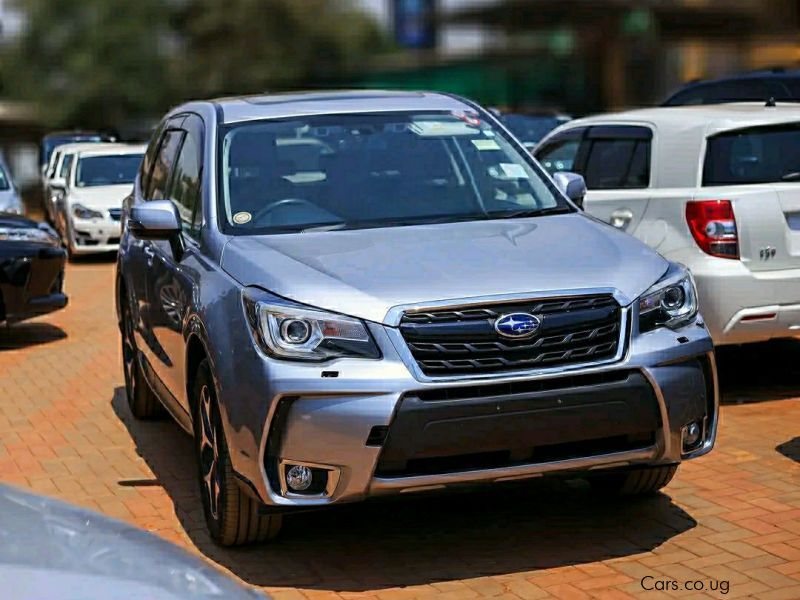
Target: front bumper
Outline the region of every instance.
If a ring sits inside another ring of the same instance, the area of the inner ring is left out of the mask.
[[[634,337],[622,358],[614,364],[572,369],[567,372],[427,382],[414,378],[386,327],[369,325],[384,357],[379,361],[343,359],[320,365],[275,361],[254,350],[237,354],[237,364],[218,370],[221,397],[227,418],[226,431],[235,470],[251,491],[267,504],[289,509],[361,500],[371,496],[428,490],[457,485],[534,477],[547,473],[576,472],[633,465],[672,464],[707,453],[714,445],[718,419],[718,397],[712,342],[700,320],[677,331],[661,329]],[[295,494],[285,487],[285,471],[292,465],[305,465],[326,473],[326,484],[311,494]],[[695,420],[704,423],[703,441],[689,452],[682,452],[682,427]]]
[[[96,219],[79,219],[72,216],[69,230],[71,239],[71,253],[76,254],[83,254],[113,252],[118,251],[121,233],[121,226],[120,221],[108,216]]]
[[[67,303],[67,298],[63,291],[64,265],[66,258],[66,253],[63,249],[39,244],[7,243],[0,243],[0,321],[17,322],[64,308]]]

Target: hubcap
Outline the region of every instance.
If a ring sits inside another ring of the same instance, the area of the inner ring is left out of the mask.
[[[219,449],[215,422],[212,415],[213,407],[210,392],[207,386],[203,386],[200,395],[200,455],[202,484],[210,514],[214,519],[218,518],[218,513],[220,490]]]

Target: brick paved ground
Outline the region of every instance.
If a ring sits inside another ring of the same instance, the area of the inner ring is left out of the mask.
[[[628,504],[601,503],[581,487],[543,482],[452,497],[406,498],[287,518],[284,535],[273,545],[233,550],[216,549],[206,536],[193,476],[190,440],[172,422],[140,423],[132,420],[125,403],[112,301],[113,264],[97,261],[70,267],[67,279],[71,302],[67,310],[0,332],[0,479],[97,510],[150,530],[207,557],[249,583],[266,587],[277,598],[440,598],[656,598],[743,597],[800,599],[800,341],[775,343],[725,353],[719,358],[725,395],[718,449],[707,457],[684,465],[665,494]],[[693,591],[643,592],[640,581],[647,575],[659,580],[727,580],[730,592],[705,595]]]

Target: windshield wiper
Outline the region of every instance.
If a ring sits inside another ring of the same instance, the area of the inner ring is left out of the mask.
[[[303,228],[299,228],[297,231],[300,233],[319,232],[332,231],[337,230],[344,229],[348,227],[349,223],[343,221],[341,222],[331,223],[312,226]]]
[[[490,212],[486,214],[489,219],[508,219],[533,217],[557,214],[564,214],[574,212],[570,207],[557,206],[555,207],[537,209],[527,209],[514,211]]]
[[[782,181],[796,181],[800,180],[800,171],[794,171],[796,172],[792,172],[784,174],[781,178]]]

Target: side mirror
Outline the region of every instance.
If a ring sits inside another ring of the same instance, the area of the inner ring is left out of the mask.
[[[127,225],[131,233],[141,239],[160,239],[164,240],[176,237],[181,231],[181,222],[177,208],[171,200],[154,200],[132,206]]]
[[[583,208],[583,203],[587,190],[584,178],[580,175],[575,173],[564,171],[554,173],[553,178],[556,184],[563,193],[580,208]]]

